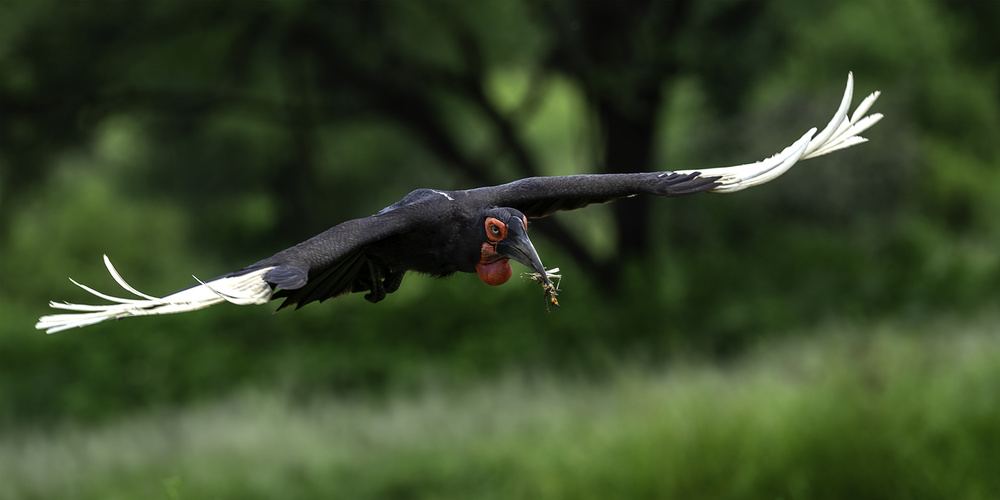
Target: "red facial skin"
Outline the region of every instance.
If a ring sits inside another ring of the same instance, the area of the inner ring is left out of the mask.
[[[507,237],[507,226],[496,218],[488,217],[485,222],[487,238],[487,242],[483,243],[481,249],[481,260],[476,266],[477,273],[481,280],[488,285],[495,286],[506,283],[512,275],[512,271],[508,258],[496,253],[496,244]],[[527,221],[525,217],[522,222],[527,229]]]

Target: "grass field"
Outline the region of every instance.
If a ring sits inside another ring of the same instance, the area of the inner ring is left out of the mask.
[[[894,323],[868,327],[825,327],[799,340],[770,343],[725,366],[694,360],[673,363],[659,371],[622,370],[610,380],[585,382],[560,376],[516,374],[461,389],[428,386],[418,393],[375,399],[324,397],[293,399],[277,390],[248,390],[213,404],[127,418],[95,428],[67,424],[44,431],[5,431],[0,438],[0,497],[11,500],[24,498],[161,499],[348,498],[408,499],[531,498],[599,499],[622,498],[837,498],[1000,498],[1000,319],[914,325]]]

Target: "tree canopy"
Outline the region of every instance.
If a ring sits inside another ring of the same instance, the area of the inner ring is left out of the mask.
[[[722,357],[740,351],[765,332],[788,332],[830,317],[865,318],[984,307],[1000,297],[1000,218],[998,62],[991,49],[998,2],[889,1],[379,2],[264,1],[246,2],[73,2],[40,0],[0,2],[0,290],[2,362],[3,419],[67,416],[96,419],[126,409],[202,397],[248,382],[275,381],[308,388],[404,386],[430,368],[465,378],[515,364],[596,371],[610,359],[636,357],[655,362],[672,351],[690,349]],[[48,338],[30,329],[48,301],[78,298],[66,275],[101,289],[109,284],[99,260],[107,252],[131,281],[165,293],[191,284],[190,275],[212,276],[244,266],[346,219],[371,214],[418,187],[460,189],[538,175],[688,169],[759,160],[828,118],[849,70],[855,72],[858,94],[883,90],[879,108],[887,117],[863,146],[808,164],[765,188],[725,197],[703,195],[677,200],[633,199],[547,219],[536,224],[545,263],[563,268],[563,310],[547,314],[535,287],[512,282],[496,290],[465,278],[415,280],[377,307],[351,296],[291,314],[231,308],[179,317],[138,320]],[[516,334],[496,337],[479,324],[483,304],[502,303]]]

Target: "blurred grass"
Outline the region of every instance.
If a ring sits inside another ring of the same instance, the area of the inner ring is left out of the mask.
[[[766,342],[749,354],[724,365],[689,359],[659,371],[624,369],[600,383],[523,373],[451,389],[429,384],[419,393],[382,398],[292,397],[276,389],[246,390],[223,401],[176,410],[147,412],[89,428],[68,424],[44,430],[5,429],[0,450],[0,497],[7,498],[574,498],[996,498],[1000,491],[1000,417],[1000,318],[995,315],[969,320],[829,326],[778,342]]]

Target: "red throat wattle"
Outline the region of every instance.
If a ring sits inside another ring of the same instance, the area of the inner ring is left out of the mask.
[[[502,285],[508,281],[512,275],[512,269],[509,263],[509,259],[496,253],[494,247],[488,243],[484,243],[482,250],[482,257],[480,261],[476,266],[476,270],[478,275],[483,282],[489,285],[494,286]]]

